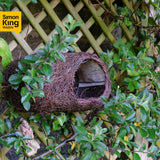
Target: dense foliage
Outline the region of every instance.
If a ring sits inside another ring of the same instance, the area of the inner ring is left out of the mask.
[[[120,158],[128,156],[131,159],[138,160],[142,159],[139,153],[146,153],[148,157],[153,157],[155,160],[160,158],[160,146],[159,142],[160,136],[160,78],[159,74],[160,70],[160,46],[156,38],[151,36],[151,32],[156,30],[160,22],[160,12],[158,8],[160,4],[159,0],[154,1],[156,2],[149,1],[148,5],[152,5],[156,12],[154,17],[149,16],[148,21],[148,26],[140,25],[137,20],[146,19],[144,12],[139,6],[142,5],[138,0],[135,6],[135,10],[133,11],[127,7],[123,7],[115,6],[120,16],[118,16],[109,11],[110,15],[117,20],[117,25],[123,25],[124,23],[130,28],[137,28],[136,36],[130,41],[126,42],[122,39],[118,39],[114,46],[114,50],[99,53],[101,59],[105,62],[109,72],[112,83],[112,93],[111,98],[101,97],[104,103],[104,110],[100,111],[90,111],[90,114],[82,113],[83,119],[81,117],[71,113],[52,113],[49,115],[32,115],[27,119],[31,123],[37,123],[40,127],[41,132],[45,134],[45,140],[47,143],[47,152],[36,158],[47,159],[58,159],[57,156],[61,158],[63,152],[59,153],[58,149],[69,143],[71,146],[67,154],[79,157],[83,160],[96,160],[107,155],[108,151],[112,154],[115,153]],[[52,73],[51,63],[56,63],[56,58],[66,61],[62,52],[73,51],[74,40],[77,36],[70,33],[83,22],[75,21],[69,14],[68,18],[69,22],[64,24],[67,30],[65,33],[59,26],[56,26],[57,34],[52,34],[52,39],[44,48],[39,50],[37,55],[31,55],[27,56],[18,63],[17,73],[11,76],[9,80],[13,87],[17,89],[20,83],[24,82],[25,86],[21,90],[21,102],[26,110],[30,110],[30,105],[29,100],[39,96],[45,96],[43,92],[43,84],[49,80]],[[4,117],[0,121],[0,143],[6,146],[13,146],[16,150],[17,154],[23,151],[21,156],[25,156],[25,151],[31,149],[26,146],[26,141],[32,137],[23,137],[21,133],[16,131],[19,124],[18,113],[14,112],[14,108],[8,103],[9,108]],[[138,137],[147,141],[140,145]],[[52,135],[58,132],[59,139]],[[65,137],[66,141],[62,142],[61,137]],[[71,132],[73,136],[68,138]],[[0,84],[3,81],[1,77]],[[135,16],[138,18],[131,19]],[[13,125],[13,131],[11,128]]]
[[[38,50],[38,55],[29,55],[22,59],[21,60],[18,64],[18,68],[17,73],[12,75],[9,79],[9,81],[15,89],[17,89],[22,81],[24,82],[25,86],[21,88],[21,102],[26,110],[30,110],[30,99],[32,98],[35,103],[35,97],[44,97],[43,87],[45,82],[49,82],[51,81],[50,77],[53,71],[52,68],[52,63],[56,63],[57,58],[63,60],[61,61],[65,61],[65,58],[62,52],[73,51],[75,50],[70,46],[76,45],[74,43],[74,39],[78,36],[70,33],[71,32],[77,27],[82,24],[82,22],[73,20],[73,19],[69,14],[68,17],[69,23],[64,23],[65,28],[66,27],[67,31],[63,31],[60,27],[56,25],[57,34],[52,34],[52,40],[47,43],[43,49]]]

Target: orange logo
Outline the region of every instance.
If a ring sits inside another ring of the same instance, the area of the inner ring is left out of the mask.
[[[17,33],[17,34],[21,32],[21,24],[22,26],[21,22],[22,24],[21,12],[19,11],[5,11],[3,12],[4,11],[0,12],[0,32],[9,32],[13,31]]]

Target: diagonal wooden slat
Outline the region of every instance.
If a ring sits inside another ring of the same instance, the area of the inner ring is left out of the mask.
[[[33,52],[31,48],[25,40],[23,39],[22,32],[18,34],[15,32],[11,32],[14,37],[16,40],[21,46],[27,54],[31,54]],[[11,52],[17,45],[17,44],[14,40],[12,43],[12,47]],[[12,10],[14,11],[18,11],[20,10],[16,7]]]
[[[59,25],[65,32],[66,30],[63,24],[56,14],[53,10],[50,4],[45,0],[40,0],[41,3],[46,10],[50,17],[51,17],[55,24]],[[79,48],[73,46],[74,50],[77,52],[81,51],[79,49]]]
[[[96,10],[93,5],[92,7],[88,2],[88,0],[83,0],[86,5],[92,14],[99,25],[103,31],[104,33],[108,38],[111,42],[112,44],[116,43],[116,40],[111,33],[111,31],[110,30],[104,22],[102,18],[98,15]]]
[[[130,31],[124,23],[123,22],[122,27],[123,31],[128,40],[131,40],[133,38],[130,32]],[[115,9],[115,8],[111,2],[111,8],[109,9],[111,9],[112,12],[116,15],[118,15]],[[110,2],[108,1],[110,0],[104,0],[104,1],[108,8],[109,7],[110,7]]]
[[[27,54],[29,54],[33,53],[33,51],[29,46],[26,41],[25,41],[21,35],[14,32],[12,32],[13,35],[17,41],[22,47],[23,45],[23,48]]]
[[[84,24],[80,26],[81,29],[84,34],[85,35],[92,46],[97,53],[102,52],[102,50],[98,44],[97,43],[95,39],[89,30],[86,26],[85,24]],[[62,0],[62,1],[66,7],[76,20],[78,20],[82,21],[81,17],[79,15],[76,11],[73,6],[69,0]]]
[[[53,10],[51,6],[47,1],[48,0],[40,0],[41,5],[42,4],[46,11],[49,15],[55,24],[59,25],[64,31],[65,29],[65,28],[63,24],[59,18],[54,10]]]
[[[22,1],[17,1],[17,3],[20,8],[24,13],[34,28],[35,30],[36,28],[36,30],[41,37],[46,44],[49,40],[48,36],[46,34],[40,25],[36,20],[35,18],[30,11]]]

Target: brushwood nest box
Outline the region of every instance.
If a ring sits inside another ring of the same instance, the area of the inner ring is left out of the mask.
[[[109,75],[105,64],[95,55],[83,52],[78,53],[64,53],[65,58],[65,62],[59,60],[52,65],[53,69],[53,73],[50,78],[53,79],[53,82],[48,82],[44,84],[44,89],[45,97],[41,98],[42,97],[36,97],[36,103],[31,102],[31,111],[38,112],[44,112],[48,113],[55,112],[61,112],[70,111],[68,112],[77,111],[83,111],[85,110],[103,108],[103,102],[100,97],[103,96],[109,97],[111,90],[111,85]],[[23,108],[20,102],[20,93],[18,93],[12,89],[9,94],[11,98],[10,99],[12,104],[19,108]],[[16,100],[13,92],[16,92]],[[10,72],[8,68],[8,73]]]

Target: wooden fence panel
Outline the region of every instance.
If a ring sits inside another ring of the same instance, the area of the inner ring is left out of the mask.
[[[55,32],[55,25],[61,26],[64,31],[66,30],[62,22],[67,22],[67,14],[69,13],[77,20],[83,20],[84,24],[80,26],[76,33],[79,37],[75,40],[78,46],[74,48],[76,52],[85,51],[92,53],[96,52],[98,55],[100,52],[107,51],[105,47],[101,47],[108,44],[113,45],[116,41],[118,37],[122,37],[124,41],[131,40],[134,33],[134,29],[129,30],[124,23],[120,29],[123,33],[119,36],[117,36],[113,33],[116,29],[115,23],[114,19],[107,24],[105,20],[105,15],[106,11],[100,6],[91,5],[88,0],[81,0],[77,1],[67,0],[53,0],[49,2],[46,0],[39,0],[38,4],[35,4],[35,8],[41,6],[41,7],[37,14],[33,14],[33,10],[29,8],[31,8],[31,2],[27,2],[17,1],[17,6],[12,11],[22,11],[24,20],[21,22],[29,21],[23,25],[22,32],[18,34],[14,32],[12,32],[14,39],[9,42],[9,45],[12,52],[15,52],[14,59],[16,59],[18,53],[20,58],[21,54],[16,52],[24,52],[24,54],[30,54],[35,52],[51,39],[51,35]],[[43,27],[42,22],[48,17],[50,17],[53,26],[50,26],[54,29],[50,29],[48,33]],[[113,13],[117,14],[113,4],[114,0],[112,2],[110,5],[110,0],[103,0],[102,4],[112,8],[111,9]],[[31,41],[30,43],[29,36],[32,37],[33,33],[39,38],[35,39],[36,43],[33,48]],[[56,10],[60,5],[66,8],[64,10],[58,9],[64,14],[62,19],[59,15],[60,13]],[[125,5],[133,10],[132,5],[129,0],[123,0],[124,5]],[[34,123],[35,133],[39,137],[41,136],[36,123]],[[96,25],[100,31],[97,36],[95,35],[96,29]],[[9,151],[9,149],[3,148],[0,153],[4,150],[3,154]],[[106,159],[110,156],[109,152],[105,152]],[[112,159],[116,159],[116,155],[112,155]],[[16,50],[19,45],[21,48],[20,50]],[[22,114],[20,115],[26,118],[26,115]],[[82,14],[84,9],[86,13]],[[87,12],[87,18],[85,17]],[[80,46],[84,44],[84,47]],[[132,159],[131,156],[128,158]],[[74,113],[77,114],[79,113]],[[104,120],[104,115],[103,118]]]

